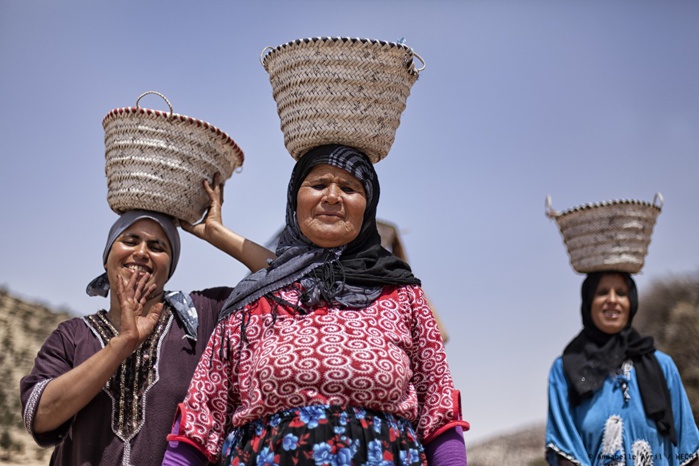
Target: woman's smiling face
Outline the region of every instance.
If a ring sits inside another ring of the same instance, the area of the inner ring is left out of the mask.
[[[607,334],[614,334],[618,333],[628,324],[630,312],[630,307],[629,290],[626,281],[622,275],[614,273],[609,273],[602,276],[598,284],[591,306],[591,317],[593,322],[598,329]]]
[[[363,218],[366,207],[366,194],[363,184],[345,170],[326,164],[321,164],[313,168],[302,183],[297,194],[297,218],[300,230],[309,240],[319,247],[326,248],[336,247],[349,243],[359,235],[363,222]]]
[[[135,222],[120,234],[114,242],[110,250],[105,266],[112,289],[116,290],[116,280],[123,278],[128,279],[132,273],[146,273],[151,274],[147,284],[156,283],[156,289],[152,296],[162,296],[164,286],[168,279],[172,252],[168,239],[164,231],[154,220],[142,219]]]

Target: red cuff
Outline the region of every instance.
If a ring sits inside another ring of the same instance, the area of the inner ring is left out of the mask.
[[[178,404],[172,429],[170,434],[167,435],[167,441],[170,442],[172,441],[185,443],[191,446],[207,458],[210,463],[217,463],[219,458],[211,455],[201,446],[185,435],[181,420],[186,417],[186,409],[183,403]]]
[[[457,426],[461,426],[464,432],[470,430],[470,425],[466,420],[462,420],[461,399],[459,390],[454,389],[452,393],[452,401],[453,405],[452,408],[454,415],[454,419],[443,425],[433,432],[422,441],[423,446],[428,444],[446,431]]]

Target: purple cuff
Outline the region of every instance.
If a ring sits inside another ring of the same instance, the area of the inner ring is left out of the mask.
[[[425,452],[429,466],[467,466],[466,451],[462,428],[459,425],[446,431],[425,446]]]
[[[175,441],[169,441],[163,460],[162,466],[205,466],[209,464],[207,458],[193,446],[183,442]],[[171,433],[178,433],[180,422],[180,417],[178,416],[175,421],[172,428]]]
[[[209,464],[206,457],[194,447],[184,442],[170,441],[162,462],[162,466],[205,466]]]

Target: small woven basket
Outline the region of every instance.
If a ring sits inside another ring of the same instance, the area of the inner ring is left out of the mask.
[[[392,145],[412,86],[425,66],[421,57],[405,44],[366,39],[331,37],[318,37],[297,40],[263,50],[260,59],[269,76],[287,150],[297,160],[312,148],[326,144],[344,144],[361,150],[375,163],[386,157]],[[416,68],[414,58],[419,60],[423,66]]]
[[[108,181],[108,202],[113,211],[120,214],[128,210],[139,209],[157,211],[191,223],[200,219],[209,205],[209,199],[202,185],[204,179],[211,181],[216,172],[220,173],[221,181],[228,179],[236,168],[242,165],[244,156],[240,148],[226,133],[206,122],[174,113],[171,104],[164,95],[150,90],[138,97],[135,107],[113,109],[105,117],[102,124],[105,131],[105,170]],[[170,112],[139,108],[139,100],[147,94],[155,94],[163,98],[170,108]]]
[[[602,271],[617,271],[631,273],[637,273],[642,269],[656,220],[662,209],[663,199],[661,194],[657,192],[652,203],[635,200],[616,200],[584,205],[558,212],[552,208],[550,195],[546,199],[546,215],[557,222],[569,255],[571,265],[575,271],[584,274]]]

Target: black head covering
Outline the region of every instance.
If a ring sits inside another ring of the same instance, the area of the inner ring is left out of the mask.
[[[300,280],[304,288],[303,304],[311,306],[322,300],[349,308],[363,308],[372,303],[380,294],[384,285],[420,285],[420,280],[414,277],[409,266],[381,246],[381,241],[376,224],[376,213],[380,191],[377,175],[369,159],[362,153],[353,148],[340,145],[326,145],[315,148],[300,158],[293,169],[287,193],[286,225],[281,235],[276,253],[278,257],[270,263],[270,267],[259,271],[242,280],[234,289],[226,303],[220,317],[223,318],[268,293]],[[302,183],[313,168],[323,163],[345,170],[362,183],[367,199],[362,226],[357,237],[349,243],[335,248],[321,248],[313,243],[301,233],[296,216],[297,194]]]
[[[629,359],[633,361],[646,415],[655,421],[658,429],[662,434],[669,437],[673,444],[677,443],[670,397],[665,377],[655,355],[654,339],[650,336],[642,337],[631,325],[638,308],[638,294],[635,282],[629,274],[624,272],[596,272],[588,275],[583,283],[581,291],[582,298],[581,313],[584,328],[568,345],[564,351],[562,359],[565,374],[571,385],[570,400],[573,405],[579,404],[582,399],[589,397],[602,386],[606,377],[620,367],[625,360]],[[601,278],[607,273],[617,273],[623,277],[628,287],[630,306],[628,323],[618,334],[607,334],[598,329],[592,321],[591,308]]]

